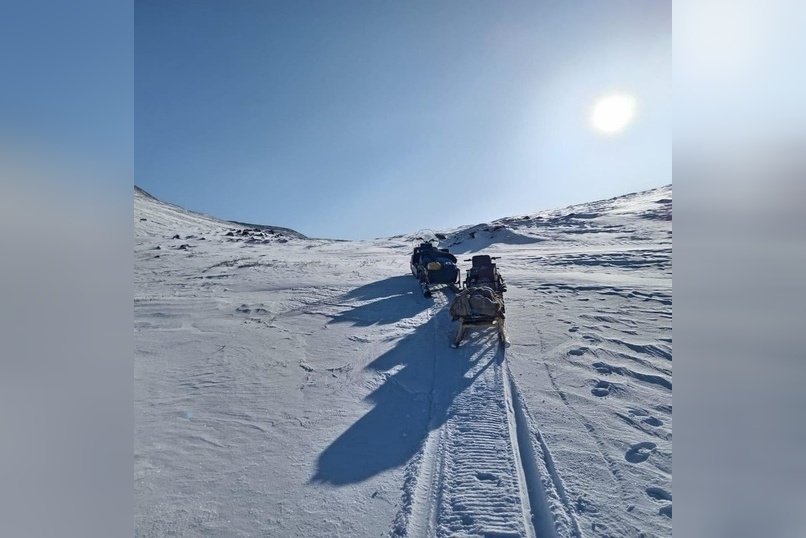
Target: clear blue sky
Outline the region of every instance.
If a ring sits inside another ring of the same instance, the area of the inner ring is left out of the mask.
[[[135,0],[135,183],[159,198],[226,219],[286,226],[316,237],[367,238],[468,224],[626,193],[672,182],[671,1],[499,2],[483,1],[397,2],[349,1]],[[589,113],[597,97],[614,91],[630,93],[638,104],[635,120],[619,135],[606,136],[590,128]]]

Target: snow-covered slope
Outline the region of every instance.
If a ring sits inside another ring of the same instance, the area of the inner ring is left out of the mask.
[[[134,208],[138,224],[136,228],[137,233],[156,235],[172,230],[181,230],[195,234],[211,233],[224,229],[228,232],[237,232],[239,237],[245,235],[255,239],[269,237],[276,239],[285,238],[305,239],[304,235],[291,229],[274,226],[258,225],[229,221],[223,221],[200,213],[189,211],[178,206],[160,201],[141,188],[134,186]]]
[[[483,224],[460,228],[441,235],[444,239],[443,244],[457,251],[476,251],[497,243],[510,245],[552,242],[607,246],[616,243],[656,239],[656,235],[645,237],[639,233],[653,231],[671,236],[670,226],[652,226],[645,221],[671,222],[672,218],[672,187],[668,186],[628,195],[519,217],[510,217]]]
[[[136,527],[138,536],[193,535],[230,536],[671,536],[672,374],[671,186],[617,198],[442,232],[443,245],[458,253],[486,252],[494,255],[507,282],[507,324],[512,346],[504,351],[491,331],[477,330],[459,350],[448,347],[455,328],[447,311],[451,291],[425,300],[407,267],[413,236],[368,242],[311,240],[289,230],[223,222],[164,204],[141,192],[135,192],[135,467]]]

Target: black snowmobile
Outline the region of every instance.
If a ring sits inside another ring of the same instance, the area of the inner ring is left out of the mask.
[[[410,264],[411,272],[419,281],[425,297],[431,297],[431,287],[435,285],[448,285],[457,291],[460,280],[460,271],[457,265],[457,259],[446,249],[441,249],[430,242],[423,242],[415,247],[411,257]]]
[[[477,255],[466,261],[472,261],[472,266],[467,272],[464,286],[467,288],[483,286],[489,287],[499,294],[503,294],[507,289],[503,279],[498,270],[496,264],[491,261],[499,258],[486,255]]]

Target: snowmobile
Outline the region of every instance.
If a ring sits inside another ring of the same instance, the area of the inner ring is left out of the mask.
[[[410,262],[411,273],[419,280],[425,298],[431,296],[431,286],[444,284],[450,286],[457,292],[460,281],[460,271],[457,265],[457,259],[446,249],[441,249],[430,242],[423,242],[414,248]]]
[[[492,261],[499,258],[486,255],[477,255],[465,261],[472,261],[472,266],[467,272],[464,287],[468,288],[480,286],[486,286],[491,288],[499,294],[503,294],[507,289],[503,279],[498,270],[496,264]]]
[[[484,327],[493,326],[497,327],[500,343],[506,347],[510,345],[505,329],[505,308],[502,295],[490,287],[485,285],[464,288],[454,299],[450,308],[450,313],[453,320],[459,322],[457,333],[451,347],[455,348],[459,346],[467,327]]]

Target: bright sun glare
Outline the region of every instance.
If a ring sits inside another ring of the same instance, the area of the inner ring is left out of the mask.
[[[605,134],[614,134],[622,131],[633,120],[636,105],[635,100],[632,96],[624,94],[614,94],[600,98],[595,104],[591,116],[591,123],[595,129]]]

